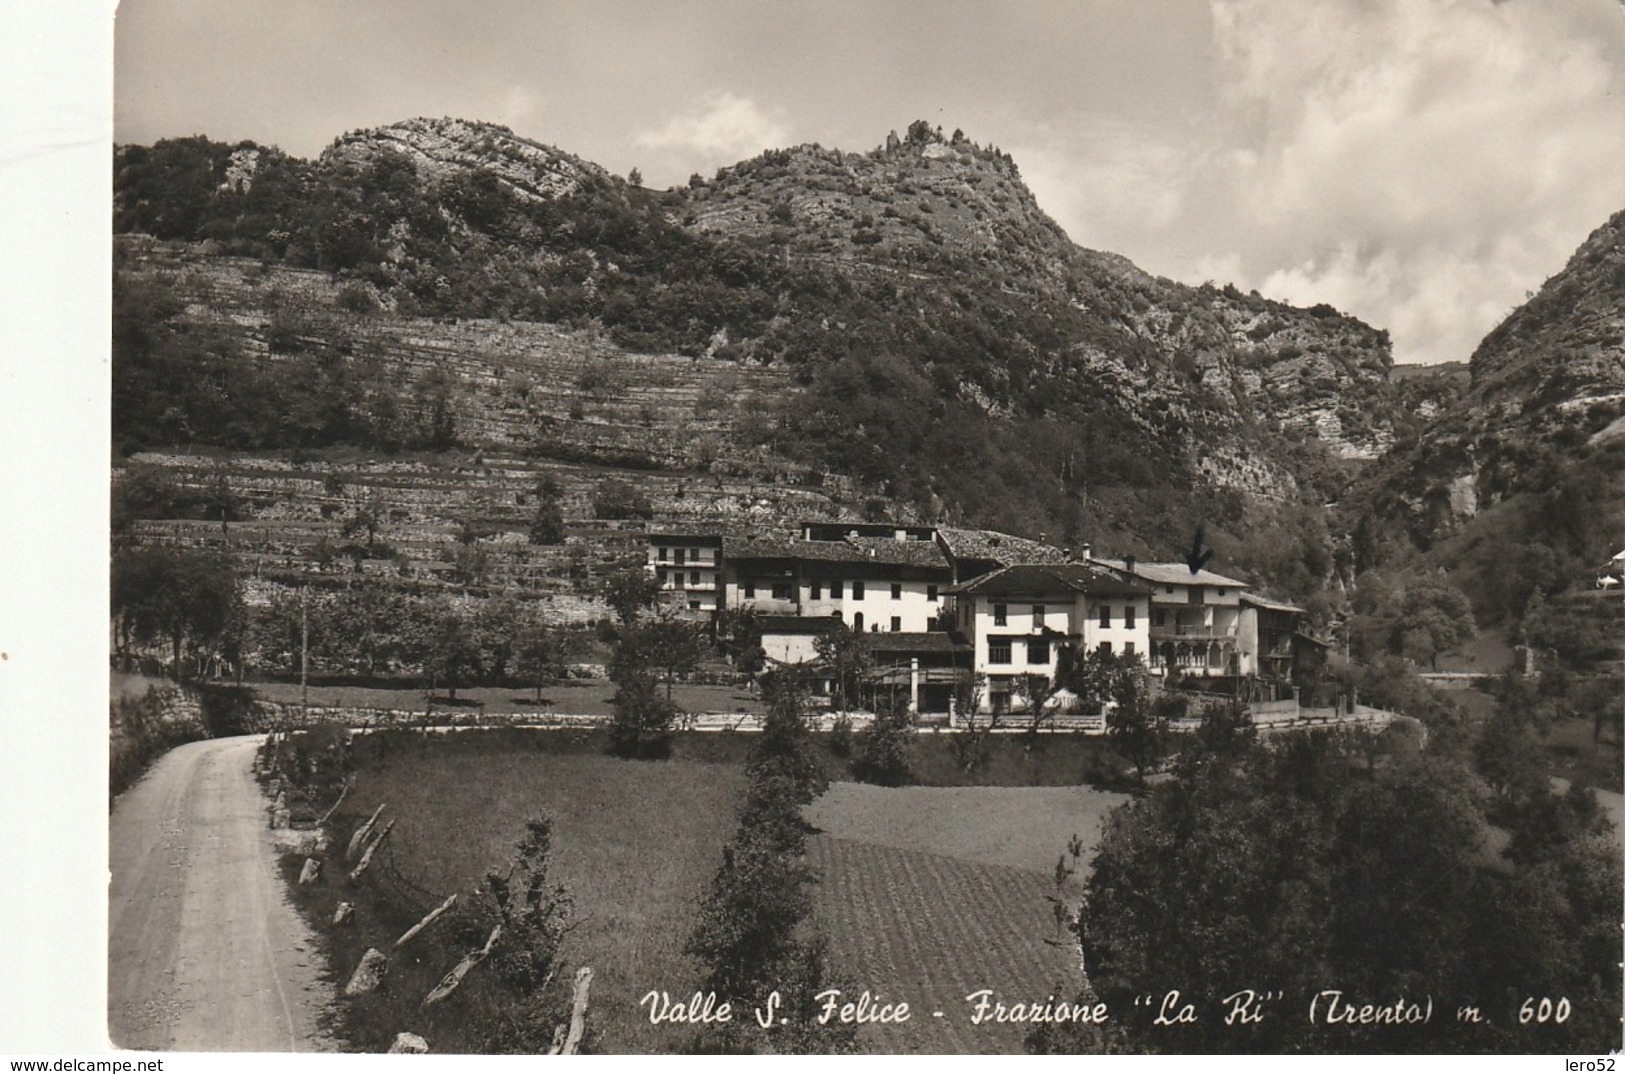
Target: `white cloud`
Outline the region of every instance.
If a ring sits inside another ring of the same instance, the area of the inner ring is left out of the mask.
[[[517,130],[533,124],[540,114],[543,103],[542,98],[526,85],[514,85],[507,89],[500,98],[491,117],[495,121]]]
[[[1589,231],[1625,204],[1625,23],[1597,24],[1595,4],[1472,0],[1274,3],[1263,0],[1212,0],[1216,48],[1221,61],[1223,103],[1238,147],[1248,152],[1228,160],[1233,227],[1222,229],[1240,253],[1238,285],[1296,302],[1329,301],[1391,330],[1399,360],[1459,360],[1522,297],[1558,268]]]
[[[644,170],[657,182],[676,182],[692,171],[710,172],[771,148],[783,147],[789,140],[788,129],[778,114],[765,109],[749,98],[730,92],[724,92],[699,103],[688,111],[672,116],[662,127],[640,133],[635,140],[637,147],[655,151],[655,157]]]

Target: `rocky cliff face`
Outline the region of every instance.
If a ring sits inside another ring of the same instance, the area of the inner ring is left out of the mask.
[[[523,201],[547,200],[573,194],[609,178],[602,168],[560,150],[519,136],[501,125],[447,118],[439,119],[415,118],[391,125],[348,133],[335,141],[321,156],[319,165],[329,168],[370,164],[392,155],[410,162],[421,180],[436,183],[460,175],[478,173],[493,177]]]
[[[1118,255],[1080,248],[1040,209],[1008,155],[918,125],[869,153],[848,153],[810,145],[771,152],[721,171],[710,182],[691,182],[674,218],[700,234],[770,244],[801,264],[833,270],[861,287],[881,286],[924,303],[912,293],[927,288],[964,306],[1020,305],[1022,313],[989,312],[1001,332],[1018,339],[1038,381],[1081,381],[1089,391],[1118,399],[1125,416],[1152,437],[1196,447],[1185,461],[1219,486],[1290,497],[1326,460],[1370,460],[1389,447],[1402,414],[1393,410],[1387,378],[1391,358],[1386,334],[1327,307],[1304,311],[1227,288],[1193,288],[1153,277]],[[1012,403],[1007,380],[961,376],[959,390],[992,409]],[[1031,311],[1044,319],[1038,326],[1021,317]],[[1283,431],[1295,444],[1275,444]],[[1188,445],[1193,432],[1206,442]]]
[[[1414,537],[1427,544],[1451,532],[1477,513],[1519,491],[1537,491],[1555,463],[1582,461],[1601,451],[1618,449],[1625,436],[1625,211],[1598,228],[1573,255],[1566,266],[1486,337],[1470,359],[1470,385],[1423,433],[1401,445],[1376,469],[1368,494],[1377,511],[1403,521]]]

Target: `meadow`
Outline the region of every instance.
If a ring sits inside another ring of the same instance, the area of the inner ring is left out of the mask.
[[[692,993],[700,968],[682,953],[697,905],[733,834],[744,778],[739,758],[749,736],[685,735],[668,761],[626,761],[604,755],[600,736],[583,732],[484,732],[456,735],[397,733],[358,738],[354,787],[332,822],[336,848],[382,802],[396,823],[373,884],[395,905],[359,905],[356,926],[336,930],[329,921],[338,898],[355,898],[336,868],[315,887],[293,890],[323,935],[334,978],[342,985],[368,945],[387,948],[393,937],[448,894],[470,892],[487,870],[504,867],[527,818],[543,812],[553,817],[554,877],[573,893],[579,923],[565,941],[564,959],[594,968],[590,1022],[593,1050],[612,1053],[681,1052],[690,1038],[685,1027],[652,1026],[637,1001],[650,989]],[[964,996],[981,987],[1011,999],[1040,999],[1076,984],[1075,962],[1066,947],[1048,944],[1057,931],[1049,903],[1055,862],[1072,833],[1092,843],[1103,814],[1122,797],[1081,787],[881,788],[839,782],[808,809],[810,862],[820,873],[815,920],[829,941],[832,976],[844,987],[908,1001],[917,1013],[907,1025],[865,1028],[858,1039],[865,1051],[1020,1052],[1022,1028],[968,1026]],[[431,944],[397,959],[390,975],[391,996],[352,1001],[339,1026],[358,1049],[380,1048],[400,1028],[455,1041],[448,1013],[417,1011],[416,1000],[446,969],[448,950]]]

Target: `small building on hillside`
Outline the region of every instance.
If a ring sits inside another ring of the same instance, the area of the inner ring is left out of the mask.
[[[1145,655],[1150,645],[1149,622],[1152,594],[1150,586],[1134,578],[1094,563],[1019,564],[1000,568],[950,588],[954,628],[970,643],[972,672],[985,677],[985,695],[978,700],[979,711],[1007,711],[1022,676],[1039,675],[1054,683],[1060,649]]]
[[[720,609],[723,537],[718,533],[694,532],[656,532],[647,535],[646,571],[653,575],[660,585],[659,601],[680,611],[707,614]]]

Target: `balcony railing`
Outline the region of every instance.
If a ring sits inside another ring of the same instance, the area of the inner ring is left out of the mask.
[[[1238,636],[1233,632],[1227,632],[1218,628],[1198,625],[1173,625],[1169,626],[1152,626],[1149,631],[1151,639],[1170,640],[1188,642],[1235,642]]]

